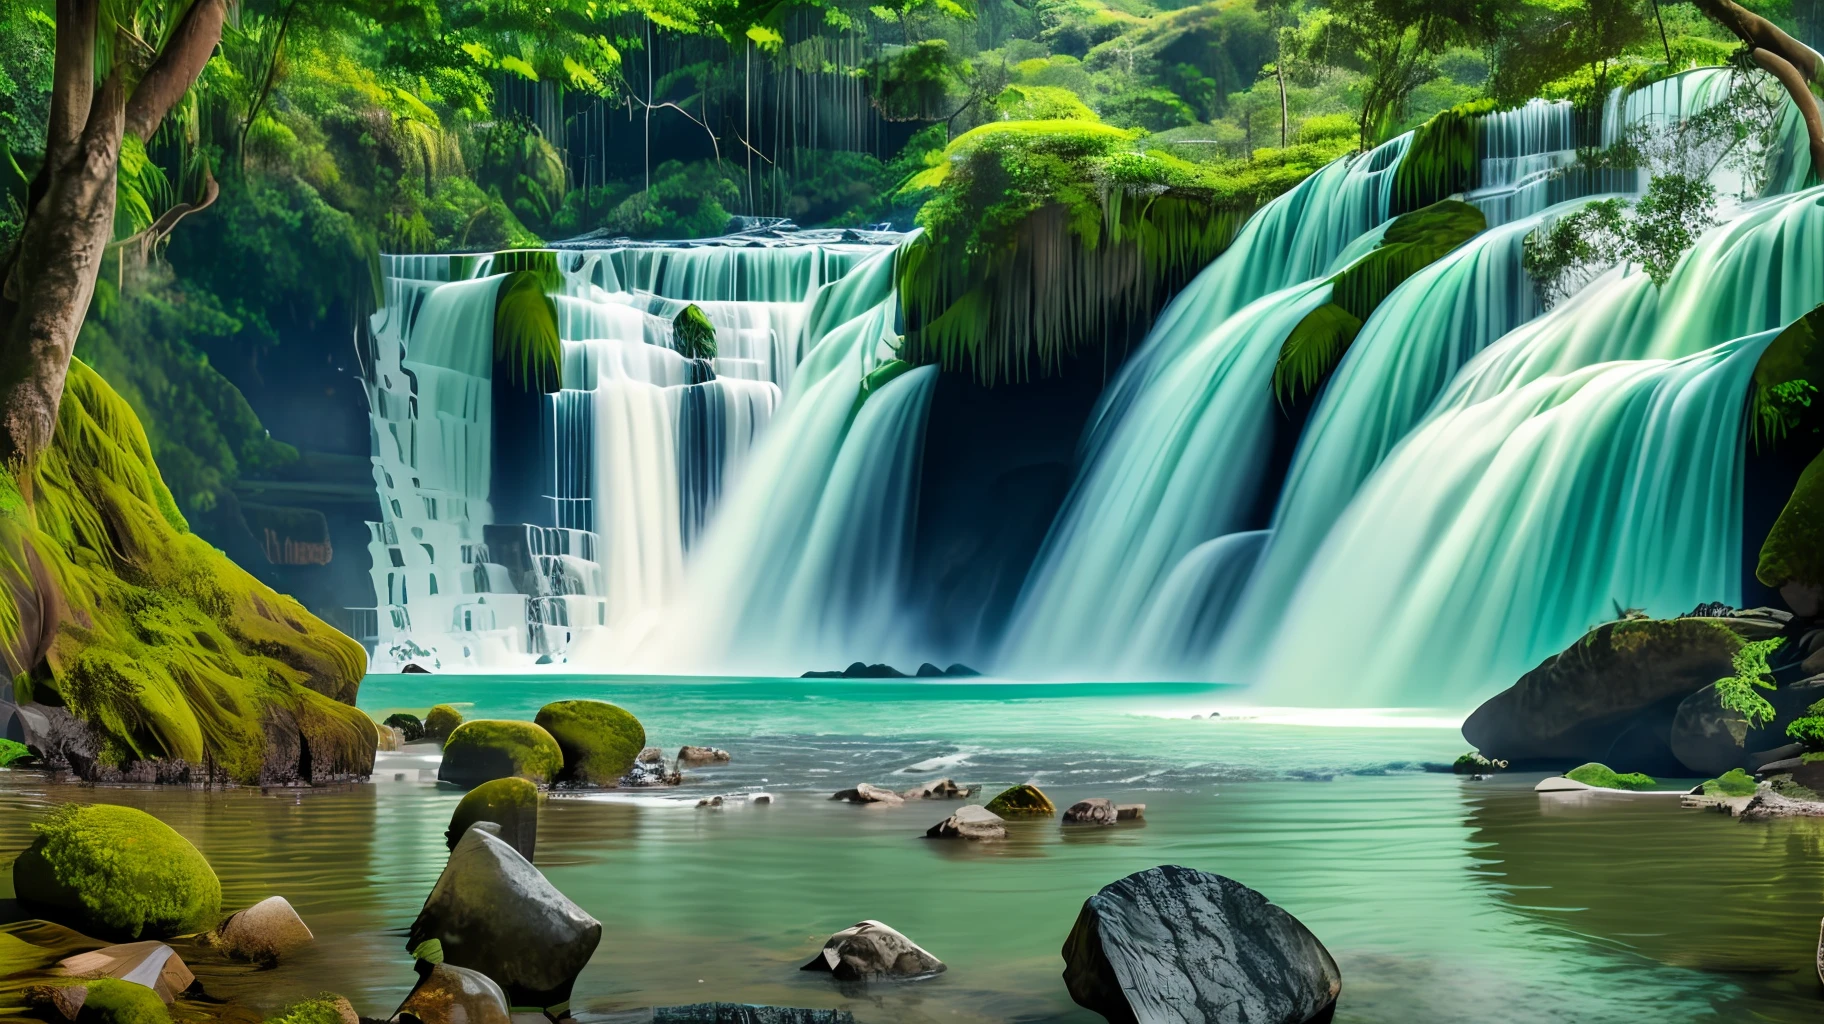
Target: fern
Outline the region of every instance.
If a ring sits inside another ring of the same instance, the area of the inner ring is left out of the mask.
[[[1745,643],[1734,655],[1732,663],[1736,675],[1715,681],[1719,706],[1742,715],[1750,727],[1756,727],[1772,720],[1776,711],[1769,702],[1756,691],[1760,689],[1773,690],[1776,686],[1765,678],[1771,673],[1766,657],[1783,643],[1783,638],[1776,637],[1768,640]]]
[[[494,356],[497,372],[506,372],[510,381],[527,389],[553,393],[560,389],[562,351],[555,304],[548,294],[539,272],[532,270],[515,270],[501,278],[495,307]]]

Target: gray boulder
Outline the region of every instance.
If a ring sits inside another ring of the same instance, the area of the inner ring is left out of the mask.
[[[965,805],[943,821],[931,827],[925,835],[930,838],[957,838],[973,840],[992,840],[1006,838],[1005,820],[979,805]]]
[[[641,750],[634,763],[618,784],[624,787],[644,787],[678,785],[682,780],[681,772],[665,763],[662,752],[656,747],[646,747]]]
[[[678,763],[694,765],[731,762],[731,756],[727,751],[719,748],[687,745],[680,748],[676,759]]]
[[[1783,755],[1783,749],[1791,742],[1784,729],[1794,720],[1805,716],[1811,704],[1824,699],[1824,676],[1799,680],[1760,693],[1774,709],[1774,719],[1752,728],[1740,712],[1723,707],[1713,684],[1704,687],[1680,703],[1669,733],[1669,743],[1673,756],[1694,776],[1717,777],[1735,767],[1750,771]]]
[[[880,804],[891,806],[903,804],[905,800],[899,794],[885,788],[863,783],[854,788],[840,791],[830,796],[831,800],[862,804]]]
[[[1118,819],[1117,806],[1111,801],[1104,798],[1089,798],[1073,804],[1063,812],[1062,821],[1067,824],[1114,825]]]
[[[601,924],[557,890],[533,865],[494,833],[492,823],[482,822],[465,831],[411,929],[406,949],[415,951],[430,939],[439,942],[444,963],[482,972],[507,992],[511,1005],[551,1007],[567,1004],[576,976],[588,962],[600,940]]]
[[[800,970],[832,973],[839,980],[864,981],[882,978],[905,978],[922,976],[945,971],[946,965],[896,930],[878,921],[866,920],[832,935],[817,956]]]
[[[426,1024],[512,1024],[510,1005],[501,987],[482,972],[446,964],[421,964],[421,977],[392,1018],[396,1023],[416,1020]]]
[[[1170,864],[1136,873],[1103,888],[1086,902],[1063,948],[1065,984],[1075,1002],[1119,1024],[1300,1024],[1329,1018],[1341,988],[1340,971],[1327,950],[1297,919],[1255,891],[1229,878]]]
[[[902,797],[906,799],[963,799],[973,794],[973,788],[961,787],[953,779],[946,777],[919,784],[902,792]]]

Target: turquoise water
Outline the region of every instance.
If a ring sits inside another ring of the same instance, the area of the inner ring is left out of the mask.
[[[732,751],[732,764],[691,771],[680,790],[547,798],[536,860],[552,881],[606,925],[603,943],[576,989],[580,1013],[715,999],[851,1008],[861,1021],[1096,1021],[1064,993],[1059,950],[1084,897],[1126,873],[1170,861],[1222,873],[1258,888],[1307,923],[1337,957],[1345,980],[1339,1022],[1813,1020],[1820,1008],[1812,956],[1824,903],[1824,823],[1741,824],[1719,814],[1680,810],[1669,797],[1544,798],[1530,791],[1536,775],[1477,782],[1429,770],[1464,749],[1451,715],[1334,713],[1373,725],[1301,724],[1300,716],[1227,708],[1219,720],[1189,718],[1235,701],[1218,686],[524,678],[378,676],[364,682],[361,705],[375,715],[454,701],[472,716],[528,717],[551,698],[611,698],[641,716],[655,745],[710,744]],[[0,857],[25,846],[28,821],[54,801],[103,799],[148,807],[197,843],[217,866],[231,907],[277,893],[291,898],[320,937],[316,950],[273,972],[199,968],[208,990],[270,1007],[327,988],[349,995],[364,1015],[389,1015],[412,980],[403,937],[445,858],[442,834],[459,793],[433,784],[435,748],[384,756],[372,785],[304,792],[52,787],[34,773],[0,772]],[[922,840],[947,803],[875,809],[828,802],[827,793],[865,780],[901,788],[942,775],[989,788],[1036,780],[1061,804],[1095,794],[1149,805],[1143,826],[1068,832],[1053,822],[1016,822],[1006,843],[981,845]],[[866,917],[888,921],[950,964],[929,982],[844,990],[798,969],[830,933]],[[760,788],[777,795],[776,804],[697,810],[697,798]]]

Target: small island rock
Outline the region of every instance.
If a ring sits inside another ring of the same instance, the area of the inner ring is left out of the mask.
[[[1003,819],[979,805],[965,805],[945,820],[931,827],[925,835],[931,838],[957,838],[973,840],[992,840],[1005,838],[1007,833]]]
[[[464,720],[462,714],[450,704],[441,704],[430,708],[422,722],[422,738],[440,742],[446,740]]]
[[[189,841],[156,818],[137,809],[107,804],[65,804],[36,826],[37,838],[13,863],[13,885],[22,903],[49,918],[95,935],[136,939],[144,935],[166,937],[203,931],[220,919],[221,885],[206,859]]]
[[[946,965],[898,931],[877,920],[865,920],[832,935],[817,956],[800,970],[828,972],[840,980],[861,981],[887,977],[902,978],[922,976],[945,971]]]
[[[498,835],[528,861],[532,860],[535,852],[539,809],[537,787],[529,780],[515,776],[486,782],[468,792],[458,804],[446,833],[446,845],[453,849],[472,825],[481,822],[495,823],[499,828]]]
[[[550,733],[561,749],[564,763],[557,781],[582,786],[612,786],[631,769],[646,740],[645,730],[636,717],[621,707],[604,701],[579,699],[554,702],[541,708],[535,718],[536,724]]]
[[[901,795],[906,799],[965,799],[973,793],[974,789],[959,786],[953,779],[947,777],[926,782],[906,790]]]
[[[869,784],[863,783],[851,789],[839,791],[831,796],[830,800],[861,804],[880,804],[888,806],[896,806],[904,803],[904,799],[899,794],[887,789]]]
[[[1075,803],[1063,812],[1062,819],[1066,824],[1111,825],[1117,824],[1118,817],[1116,805],[1110,800],[1103,798],[1090,798]]]
[[[263,963],[274,963],[315,941],[313,934],[288,901],[280,896],[272,896],[227,918],[208,938],[209,943],[233,958]]]
[[[731,755],[725,750],[719,748],[687,745],[679,749],[676,760],[681,764],[699,764],[726,763],[731,761]]]
[[[1048,797],[1037,787],[1029,784],[1024,784],[1009,788],[998,795],[986,805],[987,809],[1003,817],[1022,817],[1049,816],[1057,812],[1055,807]]]
[[[1254,890],[1223,876],[1170,865],[1141,871],[1105,887],[1087,900],[1063,948],[1066,985],[1074,1001],[1114,1022],[1144,1024],[1299,1024],[1328,1018],[1341,988],[1340,973],[1331,955],[1301,922]]]
[[[543,787],[552,783],[564,766],[563,754],[551,734],[535,723],[507,720],[473,720],[458,726],[446,740],[438,779],[471,789],[491,780],[518,776]]]

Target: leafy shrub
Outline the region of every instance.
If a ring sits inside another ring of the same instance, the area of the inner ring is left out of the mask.
[[[1756,691],[1762,689],[1773,690],[1776,686],[1766,678],[1771,674],[1766,657],[1784,642],[1784,638],[1776,637],[1771,639],[1744,643],[1733,657],[1734,676],[1718,679],[1715,683],[1719,706],[1742,715],[1751,728],[1770,721],[1775,717],[1775,708]]]

